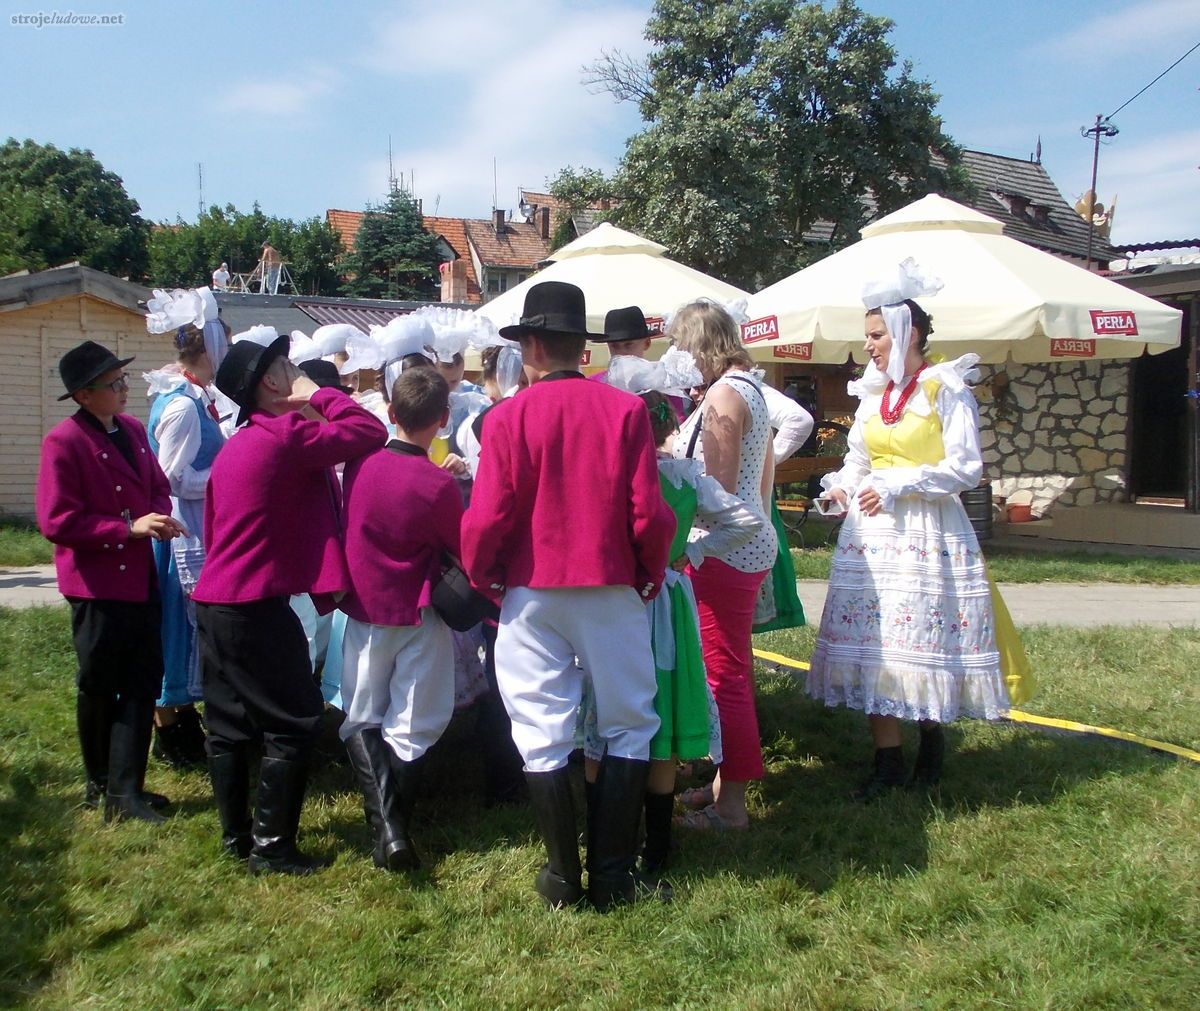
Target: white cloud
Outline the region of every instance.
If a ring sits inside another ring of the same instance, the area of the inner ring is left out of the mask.
[[[377,46],[363,57],[363,65],[373,73],[401,78],[442,78],[440,119],[437,127],[416,138],[397,137],[394,160],[397,175],[415,170],[417,191],[429,213],[438,202],[439,213],[486,218],[493,192],[493,157],[496,162],[498,206],[513,208],[518,186],[541,190],[547,176],[570,164],[612,169],[622,152],[612,138],[636,128],[636,109],[616,103],[608,94],[593,95],[582,85],[583,67],[613,48],[640,54],[648,48],[640,36],[647,16],[645,6],[623,4],[591,5],[515,0],[500,7],[487,0],[467,0],[454,6],[454,32],[446,32],[446,13],[425,8],[393,18],[377,26]],[[366,164],[368,195],[377,199],[386,191],[386,161]]]
[[[1200,28],[1200,4],[1193,0],[1135,0],[1121,5],[1110,14],[1100,14],[1077,23],[1066,33],[1056,38],[1042,41],[1031,47],[1028,55],[1090,61],[1111,57],[1123,57],[1126,61],[1151,47],[1166,47],[1163,52],[1178,48],[1175,57],[1182,55]]]
[[[1160,135],[1122,148],[1112,148],[1102,153],[1102,194],[1115,194],[1118,198],[1113,230],[1115,243],[1197,238],[1200,231],[1200,130],[1189,130]]]
[[[301,80],[267,79],[250,79],[241,81],[230,88],[225,106],[229,112],[258,114],[271,117],[273,122],[311,115],[313,103],[332,91],[338,80],[335,74],[328,72],[316,72]]]

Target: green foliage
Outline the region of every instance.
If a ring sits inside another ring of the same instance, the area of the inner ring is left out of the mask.
[[[914,77],[908,62],[897,66],[897,54],[887,39],[893,22],[863,12],[850,0],[828,5],[780,0],[658,0],[645,29],[653,48],[643,77],[630,84],[628,64],[613,58],[593,69],[595,81],[620,96],[637,97],[647,128],[630,139],[616,182],[623,201],[614,219],[667,245],[677,257],[697,268],[749,289],[789,273],[813,257],[803,235],[818,220],[834,222],[833,248],[855,241],[869,211],[863,198],[872,197],[880,215],[931,191],[954,193],[964,186],[957,148],[942,130],[931,85]]]
[[[343,286],[344,293],[356,297],[430,301],[436,299],[438,288],[438,265],[441,259],[435,237],[425,230],[421,211],[415,199],[396,188],[382,205],[368,206],[356,236],[353,250],[343,258],[342,269],[348,279]]]
[[[232,205],[210,207],[193,225],[180,220],[155,226],[150,241],[150,280],[155,287],[193,287],[211,284],[211,274],[221,262],[226,262],[231,273],[250,273],[259,262],[263,241],[269,241],[279,251],[293,277],[297,294],[336,295],[340,281],[336,265],[342,250],[338,235],[321,219],[313,218],[302,221],[267,216],[256,203],[250,213],[240,212]]]
[[[106,170],[89,150],[72,149],[65,151],[27,139],[22,143],[10,137],[0,148],[0,274],[22,269],[36,271],[74,261],[111,274],[140,280],[146,273],[149,226],[139,214],[139,205],[127,195],[120,177]]]
[[[570,214],[615,199],[615,181],[599,170],[583,167],[577,170],[572,166],[568,166],[547,180],[548,192],[567,207],[567,213],[561,214],[551,237],[551,250],[555,250],[572,241]],[[599,220],[607,220],[610,212],[603,212],[598,215]]]
[[[172,796],[176,811],[167,826],[104,825],[96,812],[81,810],[82,778],[73,729],[73,660],[66,607],[0,612],[0,1005],[7,1007],[582,1008],[1184,1008],[1197,1006],[1200,921],[1196,841],[1200,828],[1200,769],[1137,748],[965,720],[947,730],[950,747],[941,795],[901,792],[869,807],[847,801],[871,754],[861,713],[826,709],[804,698],[793,677],[760,666],[757,683],[767,774],[750,792],[753,829],[745,834],[680,836],[672,870],[675,904],[648,903],[607,915],[543,909],[530,886],[543,857],[527,807],[485,809],[476,794],[482,775],[470,718],[458,717],[429,761],[414,830],[428,869],[410,878],[374,869],[360,801],[345,766],[322,764],[312,779],[300,829],[304,848],[336,859],[322,874],[306,879],[256,879],[219,853],[219,829],[205,772],[174,773],[153,762],[147,784]],[[1200,707],[1195,690],[1200,634],[1194,631],[1037,629],[1025,638],[1035,666],[1048,674],[1039,711],[1111,725],[1127,718],[1160,739],[1200,743]],[[813,633],[805,629],[759,637],[762,647],[807,660]]]

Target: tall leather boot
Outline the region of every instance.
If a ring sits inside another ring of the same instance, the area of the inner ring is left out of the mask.
[[[420,865],[408,831],[407,821],[404,816],[391,761],[392,750],[383,738],[379,728],[369,728],[351,735],[345,742],[345,748],[363,796],[365,817],[377,835],[372,859],[376,866],[393,871],[410,870]]]
[[[853,795],[853,799],[863,802],[869,802],[894,789],[904,786],[907,778],[901,746],[877,748],[874,757],[874,771],[865,784]]]
[[[80,691],[77,694],[76,714],[78,734],[86,778],[85,805],[91,808],[99,808],[107,790],[110,734],[115,698],[106,694],[90,694]]]
[[[238,747],[229,751],[212,755],[208,759],[209,770],[222,830],[222,845],[224,852],[242,861],[250,856],[252,823],[249,802],[249,766],[245,747]]]
[[[935,787],[939,785],[943,767],[945,748],[945,739],[942,724],[930,721],[924,721],[919,724],[920,742],[917,756],[910,782],[911,787]]]
[[[106,822],[134,819],[157,824],[166,820],[145,801],[142,792],[153,721],[154,698],[144,696],[124,695],[117,700],[110,732],[108,780],[105,801],[104,818]]]
[[[583,898],[582,873],[577,838],[577,831],[569,768],[565,767],[551,772],[526,772],[525,776],[538,830],[546,849],[548,860],[535,877],[535,889],[550,908],[560,908],[577,904]]]
[[[640,868],[645,875],[660,875],[668,866],[671,842],[671,829],[675,795],[646,792],[644,799],[645,837]]]
[[[296,760],[264,757],[261,762],[256,811],[252,831],[252,847],[247,866],[252,874],[275,873],[302,875],[314,873],[323,866],[323,862],[297,850],[296,840],[307,780],[307,767],[304,759]]]
[[[592,838],[593,851],[588,854],[588,895],[594,907],[602,913],[619,904],[636,901],[641,895],[644,883],[635,873],[638,835],[650,762],[606,755],[602,761],[596,784],[597,807]]]

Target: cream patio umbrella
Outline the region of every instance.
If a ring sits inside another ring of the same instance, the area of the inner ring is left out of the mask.
[[[553,253],[551,265],[474,311],[501,328],[519,320],[528,288],[543,281],[564,281],[579,286],[585,293],[589,331],[601,334],[607,311],[632,305],[640,306],[654,331],[655,324],[687,303],[703,296],[724,304],[748,300],[749,293],[666,257],[664,246],[605,222]],[[607,363],[607,352],[603,344],[588,344],[591,367]]]
[[[1003,234],[1001,222],[938,195],[929,195],[862,229],[862,240],[760,291],[751,298],[742,334],[756,359],[844,362],[848,354],[864,362],[862,283],[910,257],[945,283],[943,290],[922,303],[935,320],[930,345],[948,357],[974,351],[986,362],[1047,362],[1077,358],[1112,359],[1164,352],[1180,344],[1182,312]]]

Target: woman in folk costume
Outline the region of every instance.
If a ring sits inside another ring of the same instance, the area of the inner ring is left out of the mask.
[[[699,791],[692,804],[704,804],[700,811],[690,812],[683,824],[696,829],[744,829],[750,823],[745,799],[748,782],[762,778],[764,772],[754,694],[751,637],[755,604],[761,584],[776,560],[778,545],[774,528],[767,521],[749,542],[709,559],[691,575],[697,600],[707,677],[717,701],[722,732],[723,760],[711,790]],[[758,375],[740,339],[737,324],[726,310],[712,302],[700,301],[681,308],[667,328],[677,347],[693,355],[705,383],[692,391],[699,407],[684,423],[673,444],[674,456],[702,460],[706,472],[765,520],[774,468],[769,412]]]
[[[930,365],[924,357],[932,327],[929,315],[911,298],[935,293],[943,286],[909,259],[864,289],[866,350],[871,360],[862,379],[847,387],[860,400],[843,469],[822,479],[826,496],[847,510],[832,567],[824,612],[807,682],[808,694],[830,706],[843,705],[867,712],[875,747],[874,772],[857,796],[866,801],[909,780],[901,749],[901,720],[919,721],[920,746],[911,779],[915,785],[936,786],[941,778],[944,749],[943,724],[962,717],[996,719],[1006,715],[1014,692],[1028,691],[1028,665],[1001,599],[988,579],[980,547],[958,494],[977,485],[982,472],[976,403],[967,383],[977,377],[978,355],[969,354],[946,364]]]
[[[722,761],[719,717],[705,674],[696,601],[686,568],[700,569],[706,557],[721,556],[751,541],[764,527],[766,519],[705,474],[698,460],[673,458],[669,444],[679,425],[671,399],[703,381],[690,354],[670,348],[657,363],[629,355],[612,358],[607,374],[608,384],[641,396],[649,411],[657,452],[660,490],[678,521],[663,589],[647,606],[658,686],[654,706],[662,724],[651,743],[651,765],[645,798],[645,842],[640,870],[652,878],[666,870],[670,848],[676,762],[708,757],[718,764]],[[588,789],[592,789],[604,745],[596,733],[594,706],[586,706],[583,720]],[[705,529],[692,528],[698,518]]]
[[[218,318],[216,302],[209,289],[160,291],[147,303],[147,328],[150,333],[173,333],[177,362],[144,375],[152,403],[147,429],[150,445],[170,483],[172,514],[189,532],[170,541],[154,541],[153,548],[163,608],[162,638],[164,667],[162,690],[156,707],[154,755],[177,769],[205,763],[204,734],[194,703],[203,700],[194,604],[190,599],[205,560],[203,521],[206,490],[211,465],[225,441],[211,381],[229,345],[225,330]]]

